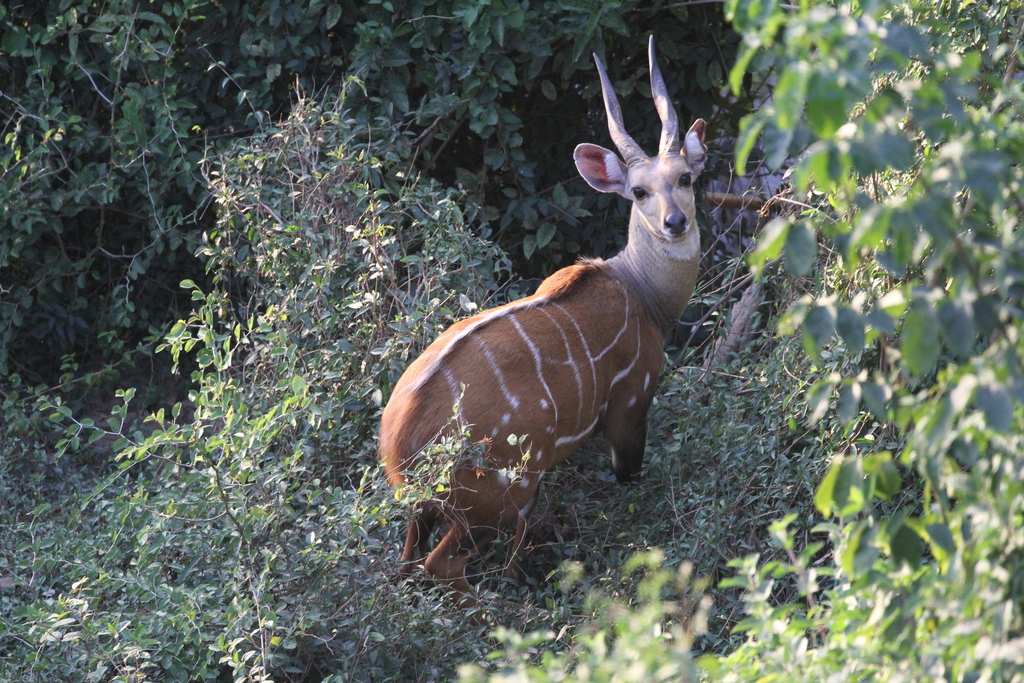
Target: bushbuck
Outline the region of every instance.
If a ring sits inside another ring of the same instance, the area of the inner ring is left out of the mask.
[[[680,142],[677,118],[656,62],[652,37],[649,46],[651,88],[662,126],[658,155],[649,158],[625,130],[619,104],[601,60],[595,55],[611,137],[621,156],[595,144],[579,144],[573,156],[582,177],[597,191],[618,193],[632,202],[626,247],[612,259],[586,259],[549,276],[532,296],[485,311],[450,326],[409,366],[396,385],[381,419],[380,453],[390,485],[402,487],[423,449],[454,429],[453,405],[483,454],[456,467],[446,490],[419,507],[408,528],[400,572],[406,576],[421,559],[428,575],[473,601],[464,570],[473,553],[494,538],[502,527],[516,523],[512,557],[522,544],[527,516],[544,473],[571,455],[591,435],[601,430],[611,446],[612,468],[619,482],[631,482],[640,476],[645,446],[647,413],[658,383],[665,339],[687,306],[699,270],[700,238],[695,216],[693,181],[705,166],[705,122],[698,118]],[[431,551],[430,533],[438,524],[446,532]]]

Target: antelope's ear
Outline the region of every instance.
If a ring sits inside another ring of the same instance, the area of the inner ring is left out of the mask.
[[[615,153],[597,145],[591,144],[581,144],[576,147],[573,157],[578,170],[583,178],[595,189],[601,192],[614,192],[625,196],[627,168]]]
[[[705,130],[705,121],[702,119],[697,119],[693,124],[685,136],[683,147],[688,164],[693,174],[697,175],[703,170],[706,159]]]

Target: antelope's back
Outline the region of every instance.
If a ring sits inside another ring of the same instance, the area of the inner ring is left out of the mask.
[[[523,450],[507,446],[508,435],[526,436],[532,454],[527,469],[544,470],[569,456],[598,426],[615,394],[627,394],[646,408],[647,400],[638,401],[638,396],[651,394],[660,365],[662,341],[659,331],[653,328],[636,296],[600,261],[589,261],[560,270],[543,282],[535,295],[482,313],[451,326],[408,368],[396,385],[382,416],[380,450],[390,484],[399,485],[419,450],[452,428],[453,404],[460,402],[461,421],[470,425],[473,441],[489,439],[488,460],[497,467],[515,465]]]

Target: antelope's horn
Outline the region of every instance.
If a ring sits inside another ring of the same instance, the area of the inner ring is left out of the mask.
[[[668,154],[679,154],[680,146],[678,134],[678,121],[677,114],[668,96],[665,84],[656,61],[653,34],[649,41],[649,58],[652,96],[663,125],[659,148],[659,155]]]
[[[603,97],[607,115],[610,135],[614,143],[628,166],[647,158],[646,154],[625,130],[622,114],[618,101],[604,67],[596,53],[594,57],[600,75]]]

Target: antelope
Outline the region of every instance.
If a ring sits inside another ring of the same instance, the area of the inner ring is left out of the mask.
[[[422,450],[452,431],[453,405],[483,451],[482,459],[456,467],[446,491],[419,506],[408,528],[399,573],[406,577],[422,558],[426,574],[474,604],[465,569],[472,555],[515,521],[516,529],[510,553],[513,559],[524,539],[527,517],[544,473],[570,456],[590,436],[601,430],[611,447],[612,470],[620,483],[635,481],[641,473],[646,437],[646,418],[658,381],[665,339],[687,306],[698,272],[700,245],[692,183],[706,163],[705,121],[696,119],[680,146],[677,117],[656,62],[652,36],[648,47],[652,92],[662,125],[658,156],[648,157],[626,131],[619,104],[601,60],[595,55],[611,137],[622,158],[597,144],[578,144],[573,155],[579,173],[596,191],[617,193],[632,201],[627,245],[611,260],[585,259],[546,278],[534,295],[483,312],[451,325],[405,370],[383,411],[379,441],[380,455],[390,486],[403,487]],[[430,534],[438,524],[448,529],[431,551]]]

